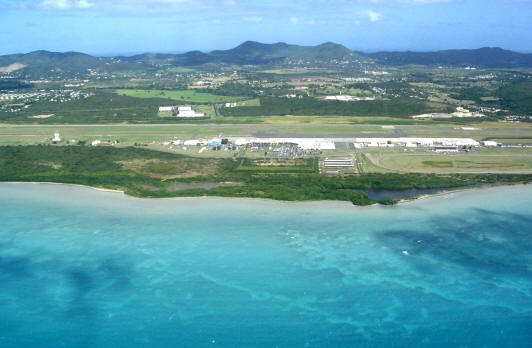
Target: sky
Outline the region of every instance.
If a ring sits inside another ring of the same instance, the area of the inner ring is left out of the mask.
[[[430,51],[445,49],[500,47],[521,52],[532,52],[532,0],[267,0],[29,0],[0,0],[0,54],[23,53],[41,49],[52,51],[77,51],[97,55],[131,54],[146,52],[183,52],[194,50],[228,49],[248,40],[270,43],[281,42],[304,45],[314,45],[329,41],[340,43],[351,49],[367,52],[394,50]]]

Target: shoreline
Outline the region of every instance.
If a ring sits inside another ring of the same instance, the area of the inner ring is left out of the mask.
[[[128,198],[143,200],[174,200],[205,199],[226,199],[247,200],[284,203],[290,204],[303,203],[330,202],[345,203],[349,205],[361,208],[366,207],[376,207],[374,206],[389,207],[400,206],[425,199],[448,195],[455,193],[506,186],[527,185],[518,183],[514,184],[509,183],[497,184],[488,184],[472,187],[467,187],[457,188],[429,194],[423,194],[419,196],[408,198],[398,199],[395,203],[390,205],[378,203],[367,205],[356,205],[349,201],[341,200],[297,200],[293,201],[277,200],[268,198],[252,197],[211,196],[206,195],[200,196],[196,196],[156,197],[138,197],[130,195],[121,190],[103,188],[80,184],[49,182],[2,181],[0,184],[10,184],[17,185],[21,184],[42,185],[59,185],[91,189],[100,192],[119,193]]]
[[[396,204],[402,203],[411,202],[433,197],[441,196],[454,193],[470,191],[481,189],[485,189],[490,188],[506,186],[527,185],[518,183],[516,184],[508,183],[502,184],[485,184],[477,186],[471,187],[464,187],[462,188],[458,187],[453,189],[445,190],[431,194],[423,194],[419,196],[408,198],[400,199]]]
[[[91,186],[87,185],[79,184],[66,183],[50,182],[42,182],[22,181],[1,181],[0,184],[42,184],[61,185],[77,187],[88,188],[103,192],[108,192],[121,193],[127,196],[129,196],[125,193],[126,192],[121,190],[109,189]]]

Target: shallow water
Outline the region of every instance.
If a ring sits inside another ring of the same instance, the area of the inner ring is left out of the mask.
[[[502,187],[455,193],[388,207],[357,207],[341,202],[284,203],[256,200],[211,198],[146,200],[79,187],[42,184],[0,184],[0,347],[200,347],[204,346],[299,347],[392,347],[415,346],[438,347],[527,347],[532,340],[532,186]]]
[[[450,191],[453,189],[443,189],[439,188],[433,189],[420,189],[412,188],[414,189],[396,190],[378,190],[366,189],[368,190],[361,189],[355,190],[366,193],[370,199],[380,200],[403,199],[407,199],[416,197],[424,195],[430,195],[435,194],[446,191]]]

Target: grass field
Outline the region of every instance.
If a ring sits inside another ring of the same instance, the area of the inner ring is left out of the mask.
[[[532,133],[532,129],[528,128],[524,125],[523,129],[508,128],[504,128],[499,124],[499,129],[488,129],[484,126],[477,129],[467,129],[468,128],[478,128],[469,126],[454,127],[458,129],[450,129],[446,128],[438,129],[409,129],[403,130],[407,135],[413,137],[470,137],[479,140],[493,139],[524,138],[530,137]],[[532,138],[530,138],[524,143],[532,142]],[[467,128],[462,130],[462,127]]]
[[[253,160],[247,159],[241,159],[239,164],[236,168],[236,171],[253,172],[264,172],[295,173],[312,173],[316,172],[318,163],[316,158],[309,159],[297,159],[293,160],[287,159],[257,159]]]
[[[138,98],[157,98],[170,99],[182,102],[203,103],[219,103],[240,101],[246,99],[247,97],[222,96],[208,93],[203,93],[192,90],[157,90],[117,89],[115,93],[126,96]]]
[[[237,103],[237,106],[260,106],[260,99],[258,98],[253,98],[255,99],[250,99],[241,101]]]
[[[411,172],[442,173],[532,173],[532,155],[526,154],[506,154],[502,155],[490,154],[459,154],[455,155],[439,154],[424,155],[414,154],[386,154],[368,154],[367,156],[376,166],[391,170]]]
[[[376,165],[368,158],[367,154],[361,153],[356,153],[356,157],[358,169],[359,173],[363,174],[368,173],[387,173],[394,172],[394,170],[390,170]]]
[[[182,126],[178,126],[168,125],[139,127],[123,125],[104,126],[66,126],[59,125],[55,126],[46,126],[30,128],[22,127],[5,128],[0,130],[0,145],[21,145],[40,144],[45,143],[50,144],[55,131],[58,131],[62,140],[58,145],[65,145],[69,140],[84,141],[90,141],[98,139],[103,141],[117,139],[120,141],[120,145],[131,145],[137,142],[150,144],[153,142],[161,142],[170,140],[174,138],[178,139],[205,138],[217,136],[222,133],[225,134],[246,134],[247,130],[238,128],[210,126],[212,127],[200,127],[192,125]]]

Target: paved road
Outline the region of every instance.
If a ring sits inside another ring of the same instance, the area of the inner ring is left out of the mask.
[[[415,125],[395,126],[392,133],[386,131],[390,129],[375,125],[281,125],[259,124],[224,124],[220,125],[210,124],[151,124],[105,125],[101,124],[93,125],[73,125],[0,125],[0,136],[15,135],[21,136],[28,135],[37,135],[31,131],[42,130],[74,130],[111,131],[115,129],[124,132],[130,130],[139,135],[166,135],[174,130],[178,132],[188,132],[193,137],[199,136],[208,131],[220,132],[226,136],[284,137],[313,138],[332,138],[339,141],[343,138],[348,138],[351,142],[356,137],[365,137],[369,138],[384,137],[392,138],[409,136],[409,132],[416,131],[422,136],[423,130],[437,130],[445,134],[445,131],[450,131],[449,137],[456,137],[471,138],[480,135],[473,132],[465,132],[456,126],[431,126]],[[530,133],[532,138],[532,128],[502,128],[483,128],[482,130],[491,132],[512,130]],[[454,134],[457,130],[462,132],[458,134]],[[438,137],[432,134],[427,137]],[[28,130],[22,134],[21,130]],[[382,133],[378,131],[382,128]]]

